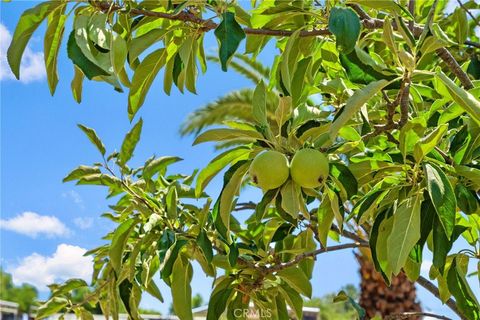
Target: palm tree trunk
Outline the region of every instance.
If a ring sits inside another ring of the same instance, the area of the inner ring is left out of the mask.
[[[397,276],[392,278],[390,287],[387,286],[380,273],[376,271],[374,266],[369,257],[361,254],[355,254],[360,266],[361,283],[360,286],[360,299],[359,303],[365,310],[369,319],[377,315],[384,316],[406,312],[421,312],[421,304],[417,301],[415,285],[402,273]],[[412,317],[408,319],[419,319],[416,317]]]

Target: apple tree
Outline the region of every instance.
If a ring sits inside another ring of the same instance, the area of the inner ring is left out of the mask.
[[[93,129],[78,125],[98,150],[100,162],[76,168],[63,179],[79,184],[104,186],[116,201],[103,216],[117,225],[106,237],[107,244],[89,251],[95,265],[91,284],[79,279],[51,285],[51,297],[37,310],[40,319],[64,309],[84,319],[93,319],[85,305],[99,303],[104,314],[118,320],[119,304],[123,304],[131,319],[139,319],[138,308],[143,291],[164,301],[154,279],[162,279],[171,289],[174,310],[181,320],[192,319],[191,298],[192,261],[198,263],[206,274],[215,279],[209,303],[207,319],[238,318],[233,310],[247,308],[250,302],[260,309],[270,309],[272,319],[288,319],[287,306],[301,319],[303,298],[311,296],[313,266],[323,253],[350,248],[368,249],[375,267],[387,282],[401,272],[433,294],[462,319],[480,319],[480,305],[470,286],[477,283],[480,253],[480,52],[478,2],[469,0],[448,11],[444,0],[327,1],[272,0],[244,2],[213,0],[126,0],[81,2],[61,0],[41,2],[21,15],[8,51],[8,63],[18,79],[23,50],[36,29],[45,21],[44,55],[49,89],[53,95],[58,81],[57,56],[64,42],[75,73],[71,85],[74,100],[81,102],[83,80],[103,81],[118,91],[128,91],[127,115],[134,124],[117,152],[109,153]],[[230,120],[197,135],[194,144],[213,142],[223,150],[196,174],[171,173],[167,166],[182,159],[172,156],[149,158],[139,169],[128,166],[141,135],[143,120],[136,117],[155,78],[162,74],[165,95],[173,89],[197,93],[196,78],[208,70],[203,39],[211,34],[218,40],[218,60],[223,71],[241,68],[231,57],[256,57],[272,41],[276,54],[267,74],[243,73],[258,82],[246,103],[231,111],[242,115],[243,121]],[[249,187],[263,188],[263,198],[257,203],[237,203],[240,192]],[[211,197],[204,191],[209,182],[223,171],[223,189]],[[428,279],[419,275],[425,250],[434,254]],[[81,302],[72,302],[72,291],[89,286],[93,291]],[[250,208],[251,216],[240,222],[234,212]],[[391,314],[389,319],[404,318],[406,314]],[[360,319],[366,318],[364,311],[356,305]]]

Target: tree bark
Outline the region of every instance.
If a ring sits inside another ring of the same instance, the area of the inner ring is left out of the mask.
[[[365,310],[369,319],[379,314],[382,318],[391,315],[409,312],[422,312],[421,307],[417,299],[415,284],[408,280],[404,272],[392,278],[390,287],[385,283],[381,274],[376,271],[374,266],[368,256],[357,254],[355,255],[360,265],[360,274],[361,278],[360,291],[360,299],[359,303]],[[416,320],[420,319],[418,316],[411,316],[402,319]]]

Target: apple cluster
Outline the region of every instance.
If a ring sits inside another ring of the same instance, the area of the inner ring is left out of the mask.
[[[316,188],[322,185],[328,176],[329,172],[329,165],[327,157],[320,151],[313,149],[306,148],[300,150],[295,153],[290,163],[286,155],[280,152],[271,150],[263,152],[257,155],[252,162],[249,172],[252,182],[265,191],[278,188],[281,186],[291,177],[294,182],[304,188]]]

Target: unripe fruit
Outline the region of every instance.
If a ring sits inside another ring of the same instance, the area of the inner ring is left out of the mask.
[[[289,171],[288,160],[284,154],[276,151],[266,151],[257,155],[250,166],[249,173],[253,182],[258,186],[264,190],[271,190],[279,187],[285,183],[289,176]]]
[[[306,188],[316,188],[323,184],[329,173],[329,165],[328,160],[323,153],[314,149],[302,149],[295,154],[291,162],[291,168],[290,170],[292,178],[299,186]]]

